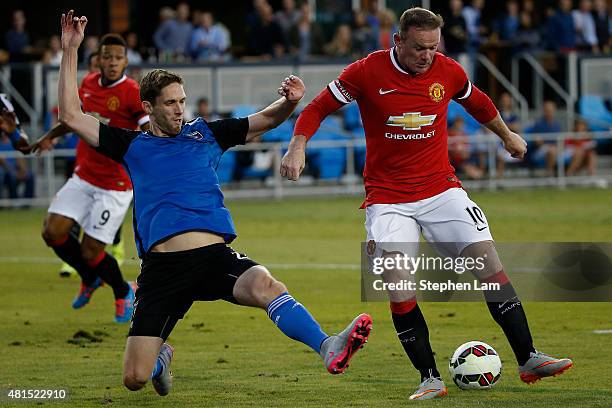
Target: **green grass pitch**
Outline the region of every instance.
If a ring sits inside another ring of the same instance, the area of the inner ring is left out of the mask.
[[[332,376],[326,373],[318,356],[302,345],[286,338],[271,324],[264,311],[217,302],[197,303],[169,337],[176,350],[172,368],[175,376],[174,389],[167,398],[158,397],[150,385],[138,392],[127,391],[121,384],[122,357],[127,327],[113,323],[113,303],[111,290],[102,287],[86,308],[74,312],[69,306],[79,284],[76,278],[62,279],[57,274],[59,264],[39,236],[44,210],[0,210],[0,349],[0,389],[67,388],[71,398],[54,406],[110,407],[204,406],[217,407],[261,406],[272,407],[403,407],[411,403],[406,399],[418,383],[418,377],[397,342],[386,303],[361,303],[359,272],[349,266],[359,263],[360,242],[364,239],[363,212],[359,210],[360,198],[346,198],[286,200],[282,201],[228,202],[240,236],[232,246],[266,266],[289,287],[292,294],[310,310],[328,332],[340,331],[356,313],[367,311],[374,317],[374,329],[367,347],[355,357],[346,375]],[[612,407],[612,334],[594,334],[593,329],[612,329],[611,303],[530,303],[525,307],[537,347],[547,353],[574,358],[575,366],[564,375],[529,386],[520,382],[512,353],[500,329],[492,320],[484,303],[428,303],[421,306],[428,322],[438,365],[449,388],[448,398],[429,402],[431,406],[460,407],[558,407],[573,406]],[[612,195],[609,190],[542,190],[533,192],[472,193],[472,198],[484,209],[497,241],[612,241]],[[500,382],[493,390],[465,392],[454,386],[447,373],[448,358],[459,344],[472,339],[483,340],[498,349],[504,365]],[[123,229],[128,258],[135,258],[129,219]],[[73,335],[81,329],[93,334],[100,342],[73,341]],[[123,268],[126,276],[132,280],[138,273],[136,261]],[[308,265],[339,264],[329,269]],[[26,406],[21,402],[8,405]]]

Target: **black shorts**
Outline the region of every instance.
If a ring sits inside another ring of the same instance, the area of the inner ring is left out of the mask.
[[[221,243],[190,250],[166,253],[153,252],[146,255],[143,261],[140,274],[137,280],[138,286],[129,334],[129,336],[147,336],[162,337],[165,341],[178,320],[182,318],[196,300],[207,301],[224,300],[236,303],[233,294],[233,288],[239,276],[250,268],[258,264],[244,255],[236,252],[229,246]]]

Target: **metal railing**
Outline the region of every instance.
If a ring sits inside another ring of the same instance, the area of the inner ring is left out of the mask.
[[[227,199],[271,198],[276,199],[293,196],[318,195],[351,195],[364,193],[361,177],[357,172],[355,157],[356,148],[362,149],[366,146],[363,138],[348,138],[344,140],[317,141],[316,138],[308,144],[307,157],[316,149],[345,149],[344,171],[335,179],[321,180],[306,172],[297,183],[282,179],[278,171],[281,159],[289,143],[257,143],[237,147],[231,150],[235,152],[250,152],[263,151],[272,152],[273,158],[272,163],[267,174],[260,179],[232,181],[222,186]],[[508,177],[499,178],[496,170],[501,147],[499,139],[491,135],[481,135],[467,136],[472,147],[480,146],[480,151],[486,152],[487,174],[482,180],[469,180],[461,176],[466,186],[484,190],[495,190],[499,188],[527,188],[550,187],[564,188],[574,185],[586,185],[604,187],[612,183],[612,157],[602,156],[597,176],[568,177],[565,173],[565,140],[569,138],[574,139],[589,138],[601,143],[612,143],[612,132],[569,133],[565,132],[557,134],[529,134],[524,136],[528,141],[543,140],[557,143],[557,164],[555,176],[543,176],[542,171],[523,162],[512,165],[519,166],[508,171]],[[29,167],[35,174],[36,182],[35,197],[30,199],[21,198],[17,199],[0,198],[0,207],[36,206],[41,207],[47,206],[57,191],[65,181],[64,176],[58,173],[58,159],[74,158],[75,149],[58,149],[44,154],[42,157],[24,156],[19,152],[9,151],[0,152],[0,161],[4,159],[25,158],[29,163]]]

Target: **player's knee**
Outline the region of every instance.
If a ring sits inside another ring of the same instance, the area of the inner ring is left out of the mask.
[[[104,246],[88,244],[86,241],[83,241],[80,248],[81,250],[81,254],[82,258],[86,261],[91,261],[97,259],[104,250]]]
[[[144,387],[148,380],[148,376],[144,375],[135,370],[131,370],[124,372],[123,379],[123,383],[125,387],[132,391],[136,391]]]
[[[51,224],[45,222],[41,235],[43,239],[48,246],[54,246],[54,244],[63,239],[67,235],[64,231],[60,231]]]
[[[262,274],[258,277],[256,284],[251,286],[251,295],[258,298],[261,298],[264,302],[273,300],[281,294],[287,291],[286,286],[281,282],[277,280],[272,276],[268,273]]]

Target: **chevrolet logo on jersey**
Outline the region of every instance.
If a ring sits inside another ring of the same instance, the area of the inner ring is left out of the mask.
[[[419,112],[408,112],[410,113],[405,113],[401,116],[390,116],[388,119],[386,124],[389,126],[402,126],[404,130],[420,130],[423,126],[427,126],[432,125],[437,115],[423,115]]]

